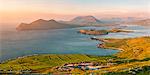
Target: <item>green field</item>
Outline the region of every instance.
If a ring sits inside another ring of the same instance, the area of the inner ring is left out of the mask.
[[[116,63],[118,64],[115,66],[114,66],[107,68],[103,68],[103,69],[96,71],[93,72],[98,73],[104,73],[101,70],[106,70],[111,72],[124,71],[121,69],[126,68],[131,68],[136,67],[149,66],[150,62],[149,59],[139,60],[130,60],[119,58],[118,58],[115,56],[95,56],[79,54],[64,54],[66,55],[60,54],[43,54],[39,55],[36,55],[23,57],[12,60],[7,61],[1,64],[0,65],[0,70],[5,70],[9,71],[10,70],[15,71],[19,71],[28,70],[35,71],[39,73],[43,73],[56,72],[52,70],[51,69],[58,66],[61,66],[67,63],[71,63],[84,62],[98,62],[104,64],[111,62]],[[72,71],[75,72],[84,73],[84,71],[78,70],[74,70],[76,71]]]
[[[24,57],[13,60],[7,61],[4,63],[0,64],[0,69],[3,70],[31,70],[29,69],[33,70],[37,70],[40,69],[53,67],[58,66],[60,66],[66,63],[78,62],[93,61],[103,62],[107,62],[107,59],[115,58],[116,57],[106,56],[101,57],[97,56],[84,55],[78,54],[69,54],[63,55],[63,54],[61,55],[57,54],[59,55],[51,54],[42,54],[44,55],[40,55],[30,56]]]
[[[116,55],[121,58],[134,59],[136,59],[141,60],[146,58],[150,58],[150,37],[137,37],[139,38],[135,38],[121,39],[111,39],[113,38],[109,39],[104,39],[103,47],[105,48],[118,49],[122,51],[116,54]]]

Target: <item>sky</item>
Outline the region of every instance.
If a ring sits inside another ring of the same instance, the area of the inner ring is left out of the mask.
[[[65,20],[69,20],[77,16],[81,16],[92,15],[100,19],[101,18],[121,17],[149,17],[150,13],[150,0],[0,0],[0,18],[1,22],[8,23],[15,22],[19,23],[20,22],[32,22],[32,21],[40,18],[48,20],[48,19]]]

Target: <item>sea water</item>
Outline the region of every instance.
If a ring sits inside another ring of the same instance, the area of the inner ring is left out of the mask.
[[[3,30],[1,31],[0,44],[0,61],[15,58],[22,56],[37,54],[82,54],[97,55],[101,56],[102,55],[111,55],[116,53],[119,51],[115,50],[107,49],[97,48],[97,44],[102,43],[99,41],[92,40],[89,38],[93,37],[106,38],[122,38],[135,37],[148,35],[150,34],[150,30],[148,28],[137,26],[126,26],[121,29],[133,30],[135,32],[131,33],[110,33],[107,35],[96,36],[80,34],[81,33],[77,33],[78,30],[83,29],[99,29],[97,30],[110,29],[119,27],[121,28],[122,26],[113,26],[107,27],[107,26],[105,27],[80,27],[74,28],[60,29],[44,30],[40,30],[22,31],[16,31],[15,29],[9,30]],[[138,28],[135,28],[136,27]]]

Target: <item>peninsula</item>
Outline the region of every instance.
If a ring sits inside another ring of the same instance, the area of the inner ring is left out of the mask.
[[[121,50],[120,52],[116,54],[117,57],[131,59],[136,59],[141,60],[146,58],[150,58],[150,54],[149,56],[150,52],[149,50],[150,48],[150,37],[146,37],[148,36],[144,37],[133,38],[121,39],[116,39],[112,38],[104,39],[97,39],[104,42],[103,43],[98,45],[98,47],[103,48],[107,48]]]
[[[21,23],[16,29],[20,31],[27,30],[43,30],[56,29],[69,28],[73,27],[77,27],[79,25],[68,24],[60,23],[52,19],[50,20],[48,20],[39,19],[29,24],[25,23]]]

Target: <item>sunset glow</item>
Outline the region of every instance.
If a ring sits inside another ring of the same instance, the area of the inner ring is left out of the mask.
[[[150,12],[149,8],[150,6],[150,1],[148,0],[0,0],[0,16],[2,20],[0,21],[5,22],[16,22],[20,21],[25,22],[29,22],[38,18],[48,19],[65,20],[69,20],[76,16],[85,15],[93,15],[99,18],[118,17],[148,17],[148,16]]]

